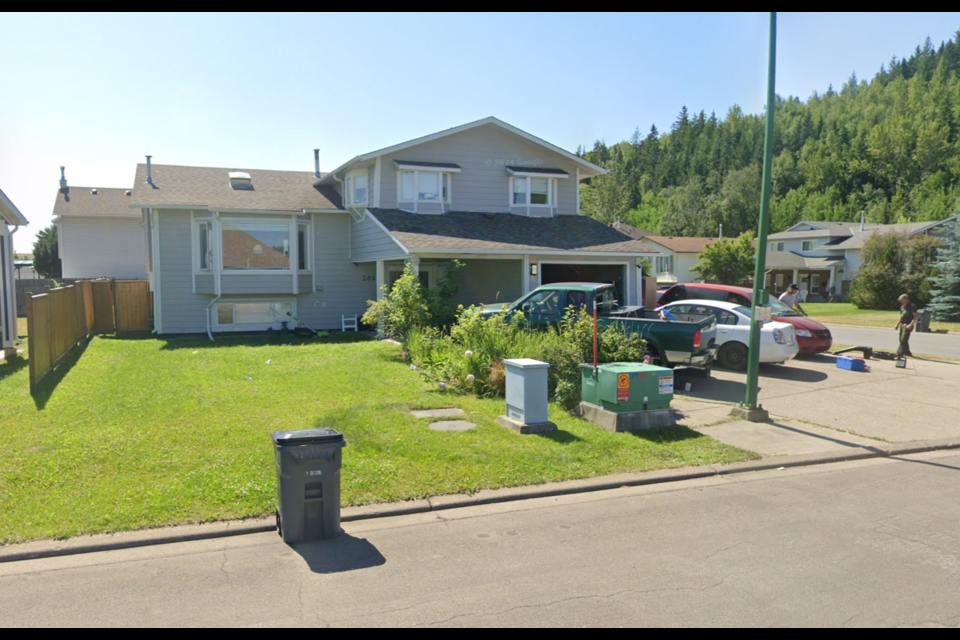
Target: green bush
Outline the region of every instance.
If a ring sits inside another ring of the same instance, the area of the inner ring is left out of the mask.
[[[521,314],[482,314],[475,308],[462,313],[448,336],[436,329],[416,329],[408,334],[405,351],[407,359],[427,377],[454,391],[471,391],[483,397],[503,396],[505,379],[503,361],[512,358],[535,358],[549,363],[548,392],[551,398],[566,408],[572,408],[580,402],[581,364],[593,362],[593,319],[583,311],[570,308],[558,327],[542,331],[529,327]],[[626,361],[643,361],[646,349],[645,341],[637,335],[629,334],[623,327],[615,325],[603,329],[598,337],[598,361],[603,362]]]
[[[368,301],[368,309],[361,320],[366,326],[379,326],[379,332],[384,336],[403,341],[414,330],[427,327],[446,328],[456,321],[460,308],[455,298],[458,289],[455,283],[456,275],[465,266],[461,262],[454,260],[447,263],[444,274],[439,280],[436,287],[430,289],[422,286],[412,264],[407,263],[401,276],[389,290],[386,284],[382,285],[383,297],[378,301]]]
[[[929,279],[936,275],[935,264],[938,249],[942,243],[936,238],[924,235],[909,237],[902,233],[890,232],[886,233],[876,233],[867,239],[861,252],[863,264],[852,284],[850,292],[852,302],[860,309],[894,310],[899,308],[898,297],[905,292],[915,304],[921,308],[930,301],[932,285]]]

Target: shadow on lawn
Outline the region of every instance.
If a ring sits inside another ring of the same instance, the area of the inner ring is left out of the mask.
[[[669,428],[624,432],[640,439],[645,440],[653,444],[665,444],[709,437],[687,427],[678,425]]]
[[[340,573],[382,566],[386,563],[385,557],[368,540],[351,536],[344,533],[334,540],[302,543],[290,547],[304,559],[312,572],[320,574],[329,574]]]
[[[91,341],[85,340],[73,348],[60,364],[42,380],[33,394],[33,398],[35,405],[38,410],[44,410],[49,400],[60,383],[69,373],[83,355]]]
[[[24,357],[18,357],[0,362],[0,381],[20,371],[28,366],[28,360]]]
[[[163,338],[163,345],[160,349],[172,351],[186,349],[194,350],[224,348],[240,346],[256,347],[265,346],[293,346],[318,344],[322,345],[345,344],[368,342],[373,339],[370,334],[362,332],[331,332],[330,337],[322,338],[298,337],[293,335],[270,334],[258,333],[243,334],[215,335],[215,341],[211,342],[206,336],[188,335]],[[132,337],[112,338],[123,340],[146,339],[158,339],[153,336],[147,338]]]

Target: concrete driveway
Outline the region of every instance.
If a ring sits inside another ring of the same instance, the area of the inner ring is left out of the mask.
[[[783,366],[762,366],[759,398],[761,403],[781,424],[798,423],[890,442],[960,438],[960,363],[908,359],[907,369],[897,369],[893,361],[871,360],[867,372],[853,372],[837,369],[833,356],[822,356],[812,359],[796,359]],[[743,402],[745,374],[715,369],[710,379],[691,379],[692,392],[679,394],[675,407],[684,414],[683,423],[696,428],[721,421],[731,405]]]
[[[895,352],[899,343],[899,334],[892,327],[888,329],[840,325],[827,325],[833,336],[835,345],[868,346],[888,351]],[[960,360],[960,334],[946,333],[915,333],[911,338],[911,349],[914,353],[932,355],[945,358],[952,358]]]

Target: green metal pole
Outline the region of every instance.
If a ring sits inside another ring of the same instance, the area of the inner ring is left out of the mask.
[[[776,17],[776,12],[770,12],[770,23],[767,100],[760,214],[757,241],[757,247],[752,306],[753,317],[757,318],[757,307],[765,304],[767,300],[761,300],[761,294],[764,290],[764,277],[770,214],[771,178],[773,147],[775,96]],[[749,347],[746,391],[744,405],[749,410],[758,409],[758,387],[761,323],[755,320],[751,324]]]

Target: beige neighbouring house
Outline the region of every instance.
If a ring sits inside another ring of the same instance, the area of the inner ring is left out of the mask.
[[[69,279],[115,278],[120,279],[147,279],[147,257],[141,213],[130,208],[132,189],[69,186],[61,168],[61,177],[53,211],[58,234],[59,255],[62,261],[62,277]]]
[[[645,251],[656,255],[649,257],[653,276],[657,278],[658,286],[665,286],[701,282],[702,278],[691,269],[699,263],[699,254],[709,245],[718,238],[666,236],[656,235],[618,221],[613,227],[641,243]]]
[[[13,236],[19,227],[27,225],[28,221],[4,193],[0,190],[0,351],[6,357],[16,354],[17,326],[16,289],[15,290]]]

